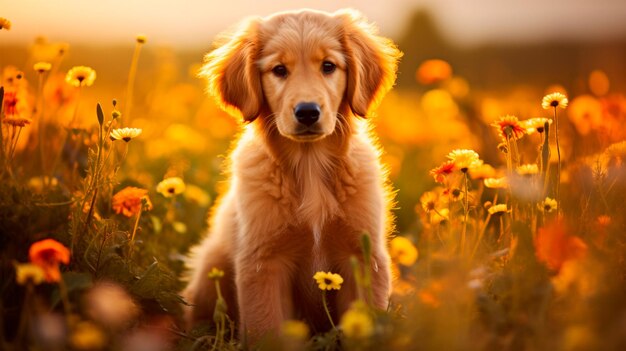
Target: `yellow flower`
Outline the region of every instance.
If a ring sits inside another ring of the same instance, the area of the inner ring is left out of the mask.
[[[499,178],[488,178],[484,179],[484,183],[487,188],[506,188],[508,184],[507,182],[507,178],[506,177],[503,177]]]
[[[470,173],[470,177],[473,179],[483,179],[490,178],[494,177],[496,172],[495,170],[491,165],[487,164],[483,164],[479,166],[474,168]]]
[[[15,263],[16,275],[16,282],[20,285],[25,285],[30,283],[37,285],[41,283],[45,280],[45,273],[43,269],[39,266],[31,263],[27,263],[21,264]]]
[[[38,62],[34,64],[33,69],[39,73],[44,73],[50,70],[52,65],[50,63],[46,62]]]
[[[520,166],[516,168],[516,170],[519,175],[533,175],[538,173],[539,172],[538,167],[536,164],[525,164]]]
[[[557,108],[557,107],[566,108],[568,104],[568,100],[566,96],[561,93],[556,92],[547,95],[543,97],[542,104],[543,109],[548,109],[552,107]]]
[[[374,323],[370,315],[362,308],[356,308],[353,306],[342,315],[340,322],[340,327],[346,337],[353,339],[362,339],[370,337],[374,331]]]
[[[307,324],[301,321],[297,320],[287,320],[282,323],[281,329],[282,335],[295,339],[300,340],[306,340],[309,335],[309,328]]]
[[[93,85],[96,78],[96,72],[91,67],[83,66],[75,66],[69,70],[67,74],[65,79],[67,83],[75,87],[89,86]]]
[[[527,134],[532,134],[536,132],[540,133],[544,133],[545,123],[552,124],[552,119],[541,117],[537,117],[535,118],[531,118],[522,122],[524,126],[526,129]]]
[[[179,177],[170,177],[165,179],[158,183],[156,190],[164,196],[169,198],[184,192],[186,188],[184,181]]]
[[[185,188],[184,197],[189,201],[195,203],[199,206],[205,207],[209,205],[211,198],[208,193],[198,186],[192,184],[188,184]]]
[[[320,290],[341,290],[341,285],[344,281],[341,275],[329,272],[317,271],[313,277],[316,281]]]
[[[146,35],[140,34],[136,36],[136,39],[137,43],[142,44],[146,43],[147,39]]]
[[[448,221],[449,219],[449,209],[445,208],[437,211],[436,212],[434,211],[430,213],[430,220],[431,224],[442,224]]]
[[[0,31],[1,29],[10,30],[11,28],[11,23],[8,19],[0,17]]]
[[[546,197],[544,201],[538,204],[538,207],[541,212],[549,213],[557,209],[557,202],[556,200],[549,197]]]
[[[502,138],[504,140],[510,139],[517,140],[523,137],[526,132],[526,130],[520,122],[517,117],[510,115],[506,115],[491,124],[494,127],[498,129],[499,134]]]
[[[217,280],[223,277],[224,275],[224,271],[219,269],[215,267],[212,267],[211,271],[208,274],[208,278],[210,279]]]
[[[420,201],[424,210],[428,213],[436,208],[437,196],[434,192],[426,192],[420,197]]]
[[[590,95],[580,95],[572,100],[568,110],[568,115],[569,119],[574,125],[578,133],[582,135],[586,135],[595,130],[607,125],[607,119],[605,118],[606,108],[600,100]]]
[[[390,245],[390,250],[389,250],[391,258],[396,262],[404,266],[410,266],[414,264],[418,257],[418,250],[409,239],[401,236],[397,236],[391,240]]]
[[[106,342],[106,338],[104,332],[92,322],[84,321],[75,325],[75,326],[70,337],[70,342],[73,348],[79,350],[97,350],[103,348]]]
[[[502,214],[508,212],[508,208],[506,204],[499,204],[489,207],[488,211],[490,215]]]
[[[475,151],[467,149],[457,149],[450,152],[446,157],[451,160],[454,164],[456,169],[462,170],[461,172],[465,173],[469,170],[480,166],[483,162],[479,159],[479,155]]]
[[[120,129],[115,129],[111,131],[110,135],[110,139],[114,141],[117,140],[123,140],[128,143],[131,139],[135,138],[141,134],[142,133],[142,129],[138,128],[118,128]]]

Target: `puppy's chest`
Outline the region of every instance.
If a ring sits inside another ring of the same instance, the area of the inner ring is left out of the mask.
[[[336,170],[332,172],[311,172],[296,174],[283,181],[281,193],[287,195],[281,201],[291,216],[300,224],[306,225],[315,232],[319,232],[331,220],[345,216],[346,203],[357,193],[357,187],[345,170]]]

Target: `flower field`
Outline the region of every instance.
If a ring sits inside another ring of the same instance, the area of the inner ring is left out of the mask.
[[[499,90],[477,88],[448,62],[435,58],[423,61],[403,75],[414,75],[413,86],[394,89],[383,101],[373,121],[396,194],[396,231],[388,238],[394,277],[392,298],[388,310],[379,312],[360,299],[340,318],[334,321],[325,303],[327,292],[341,289],[344,278],[332,272],[318,272],[313,278],[334,329],[313,336],[303,321],[285,321],[280,335],[262,341],[260,348],[272,350],[626,350],[626,99],[626,94],[611,87],[623,77],[611,77],[600,69],[580,73],[589,79],[574,87],[534,85],[512,86]],[[5,55],[0,63],[0,275],[0,350],[236,350],[241,347],[227,305],[218,301],[213,324],[186,330],[182,327],[183,269],[187,251],[206,231],[206,217],[222,186],[225,157],[242,124],[217,107],[204,92],[204,82],[195,77],[202,60],[183,68],[171,51],[152,51],[151,65],[142,64],[151,39],[139,34],[125,54],[123,68],[102,60],[77,62],[71,46],[38,38],[24,57]],[[361,297],[368,294],[370,277],[354,262]],[[11,35],[11,22],[0,17],[0,38]],[[206,277],[219,283],[225,273],[215,269]],[[368,256],[368,240],[364,236],[363,253]]]

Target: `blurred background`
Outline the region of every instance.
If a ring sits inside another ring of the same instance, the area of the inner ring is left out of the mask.
[[[487,162],[498,164],[503,161],[494,149],[498,139],[492,128],[484,125],[505,114],[514,114],[523,119],[543,115],[539,100],[548,91],[562,91],[572,96],[581,95],[592,98],[584,103],[568,127],[571,134],[582,138],[590,132],[589,124],[602,108],[598,99],[624,90],[626,71],[626,2],[621,0],[599,0],[509,1],[479,0],[469,3],[463,0],[315,1],[215,1],[193,0],[177,3],[161,0],[88,2],[77,0],[54,2],[40,0],[2,1],[2,15],[13,22],[12,29],[0,39],[0,66],[15,65],[34,83],[33,63],[40,61],[54,62],[60,49],[63,53],[60,72],[78,64],[93,67],[98,74],[94,86],[83,90],[80,111],[88,123],[95,123],[92,111],[96,101],[104,103],[116,98],[123,100],[136,35],[142,33],[149,39],[142,49],[138,68],[132,124],[143,128],[149,157],[161,158],[162,168],[180,158],[172,156],[172,143],[197,155],[223,155],[236,129],[236,122],[219,111],[203,93],[203,84],[195,75],[204,54],[210,50],[215,35],[231,27],[247,16],[263,16],[290,9],[309,8],[331,11],[346,7],[356,8],[377,24],[382,34],[391,37],[404,53],[399,70],[397,88],[383,101],[376,123],[394,179],[400,188],[399,229],[407,230],[414,222],[413,209],[420,194],[432,184],[426,172],[453,147],[476,148]],[[565,140],[568,158],[592,149],[577,146]],[[445,67],[432,66],[419,70],[421,64],[432,59],[442,60]],[[210,171],[190,167],[200,173],[220,173],[218,159]],[[597,143],[597,137],[578,139],[580,143]],[[201,181],[213,189],[208,175]],[[47,90],[54,90],[54,84],[47,84]]]

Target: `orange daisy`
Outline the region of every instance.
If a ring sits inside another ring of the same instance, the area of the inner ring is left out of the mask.
[[[127,217],[131,217],[136,215],[142,210],[142,202],[145,201],[147,210],[152,210],[152,204],[148,196],[148,190],[135,187],[126,187],[115,194],[112,199],[112,208],[117,214],[121,214]]]
[[[31,262],[41,268],[44,271],[46,282],[59,282],[61,278],[61,273],[59,267],[59,263],[68,264],[70,260],[70,252],[68,248],[54,239],[45,239],[32,244],[29,249],[29,257]]]
[[[493,126],[498,130],[499,134],[502,138],[504,140],[510,139],[517,140],[523,137],[526,132],[526,129],[518,119],[517,117],[511,115],[507,115],[502,117],[497,121],[491,124]]]
[[[447,176],[453,172],[456,168],[455,167],[455,163],[452,161],[446,161],[441,165],[431,170],[430,170],[429,174],[433,176],[436,182],[441,183],[443,183],[446,177]]]

